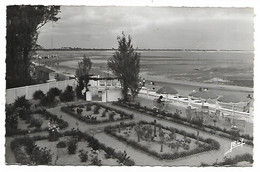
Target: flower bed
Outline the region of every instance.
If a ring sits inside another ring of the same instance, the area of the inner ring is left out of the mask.
[[[139,149],[149,154],[162,160],[171,160],[192,155],[207,151],[214,150],[218,150],[220,146],[218,142],[214,140],[209,138],[205,139],[201,137],[194,134],[189,133],[185,131],[170,127],[166,127],[152,122],[149,123],[145,121],[142,121],[137,124],[135,123],[122,123],[118,125],[111,126],[105,127],[105,132],[108,134],[113,136],[121,141],[123,141],[128,144],[135,148]],[[166,148],[167,153],[163,153],[163,146],[165,150]],[[183,137],[183,139],[180,138]]]
[[[67,131],[61,134],[59,140],[52,142],[48,141],[49,136],[39,136],[18,138],[14,139],[11,143],[11,148],[14,152],[17,162],[18,163],[24,165],[41,165],[45,164],[54,165],[58,164],[61,165],[118,165],[135,165],[134,161],[128,156],[126,152],[117,152],[113,149],[99,142],[98,140],[91,136],[78,130],[73,129],[72,131]]]
[[[196,129],[204,131],[209,132],[212,134],[216,134],[222,137],[225,137],[233,140],[237,140],[239,136],[245,139],[246,139],[245,143],[253,146],[253,137],[252,137],[248,135],[244,135],[234,131],[220,128],[220,127],[209,125],[199,125],[195,122],[191,121],[187,121],[187,119],[180,116],[176,114],[161,112],[157,112],[144,106],[145,107],[140,106],[140,104],[135,104],[124,102],[113,102],[113,104],[119,106],[131,109],[132,110],[147,114],[145,115],[148,115],[173,122],[191,127],[195,128]]]
[[[69,106],[65,106],[61,107],[61,111],[62,111],[84,122],[92,124],[101,123],[107,122],[124,120],[129,119],[133,119],[134,115],[132,114],[128,114],[123,111],[122,111],[96,103],[88,103],[85,105],[80,105],[74,106],[76,105]]]
[[[68,122],[67,122],[55,115],[43,109],[44,110],[38,110],[32,113],[29,119],[27,120],[25,120],[29,123],[26,125],[27,129],[23,128],[11,129],[10,128],[6,130],[6,136],[19,135],[24,135],[30,133],[45,131],[48,131],[48,122],[51,121],[57,125],[60,129],[66,128],[68,126]],[[24,119],[23,122],[25,122]],[[20,120],[19,118],[18,120]]]

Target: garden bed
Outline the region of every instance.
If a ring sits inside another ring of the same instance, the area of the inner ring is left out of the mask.
[[[151,122],[142,121],[137,124],[135,123],[122,123],[118,125],[110,126],[106,127],[105,130],[106,133],[113,136],[121,141],[122,141],[133,147],[143,151],[159,159],[164,160],[171,160],[196,154],[212,150],[218,150],[220,146],[218,142],[212,139],[208,138],[206,139],[187,132],[185,131],[170,127],[167,127]]]
[[[23,135],[31,133],[44,131],[48,131],[48,126],[51,122],[52,125],[56,125],[60,129],[66,128],[68,126],[68,122],[65,121],[61,118],[49,112],[44,109],[40,109],[30,113],[26,119],[23,119],[19,117],[17,119],[17,128],[15,129],[7,128],[6,131],[6,136],[19,135]]]
[[[65,106],[61,107],[61,111],[62,111],[84,122],[92,124],[108,122],[124,120],[129,119],[133,119],[134,115],[132,114],[128,114],[123,111],[122,111],[96,103],[88,103],[85,105],[77,105]]]
[[[203,125],[196,122],[189,121],[185,118],[175,113],[174,114],[170,113],[161,112],[157,112],[144,106],[145,107],[140,106],[140,104],[136,104],[124,102],[113,102],[114,105],[126,108],[146,114],[157,118],[164,119],[168,121],[174,122],[179,124],[184,125],[200,130],[208,132],[212,134],[214,134],[219,135],[219,136],[228,138],[232,140],[236,140],[240,137],[246,139],[245,143],[253,146],[253,137],[246,135],[241,134],[238,132],[230,130],[224,129],[226,128],[223,129],[217,126],[207,125]]]
[[[68,131],[57,135],[55,140],[52,140],[51,136],[39,136],[18,138],[14,139],[11,143],[11,148],[14,152],[17,162],[18,163],[24,165],[99,165],[135,165],[134,161],[128,156],[126,152],[117,152],[113,149],[104,145],[97,140],[93,137],[89,135],[78,130],[73,129],[72,131]]]

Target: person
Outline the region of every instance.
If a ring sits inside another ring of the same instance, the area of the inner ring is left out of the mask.
[[[146,83],[145,78],[143,78],[142,82],[143,84],[143,88],[145,85],[145,81]]]
[[[164,96],[161,96],[157,99],[157,103],[161,103],[165,101],[162,101],[163,97]]]

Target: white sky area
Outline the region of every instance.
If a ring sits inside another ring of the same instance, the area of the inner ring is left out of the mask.
[[[46,48],[74,47],[87,48],[117,48],[117,42],[116,38],[124,31],[126,35],[130,35],[133,39],[134,47],[143,48],[188,49],[206,49],[229,50],[253,50],[254,18],[254,12],[252,8],[190,8],[158,7],[107,7],[69,6],[61,6],[61,12],[59,13],[60,21],[47,23],[40,31],[38,44]]]

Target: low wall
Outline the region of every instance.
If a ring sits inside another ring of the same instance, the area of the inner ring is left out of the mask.
[[[21,87],[14,88],[8,89],[6,91],[6,104],[9,104],[14,103],[15,99],[17,99],[17,97],[24,96],[25,94],[26,99],[32,99],[35,91],[40,90],[44,93],[46,94],[49,90],[50,89],[56,87],[63,91],[65,90],[68,85],[73,87],[73,90],[77,84],[76,80],[74,79],[70,80],[67,80],[55,82],[53,82],[42,84],[33,85]]]

